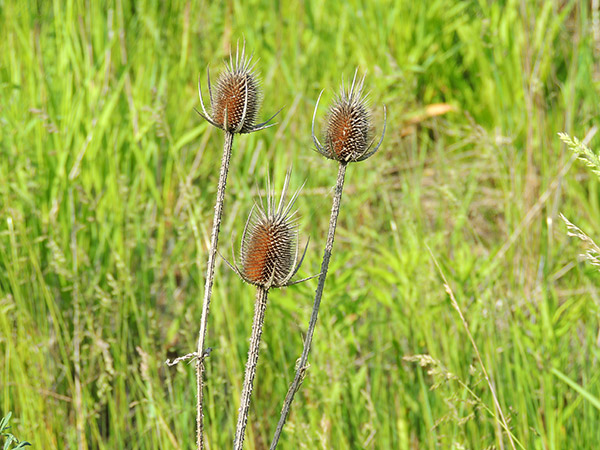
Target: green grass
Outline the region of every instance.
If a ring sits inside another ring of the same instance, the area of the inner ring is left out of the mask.
[[[556,134],[562,130],[581,139],[599,122],[600,60],[588,2],[565,1],[365,2],[158,2],[0,1],[0,418],[12,410],[12,432],[40,448],[77,448],[77,421],[83,421],[87,448],[193,448],[195,437],[195,383],[193,366],[165,367],[165,359],[194,351],[200,318],[204,271],[223,136],[198,118],[197,78],[209,64],[215,76],[231,45],[242,38],[258,58],[264,93],[263,118],[285,105],[276,128],[235,138],[220,244],[226,254],[232,237],[237,243],[258,184],[262,187],[270,170],[279,184],[288,165],[294,164],[292,187],[308,180],[299,202],[303,235],[312,239],[301,274],[318,273],[337,166],[311,151],[310,123],[315,100],[323,87],[325,104],[357,65],[364,71],[379,128],[384,104],[388,106],[388,132],[380,153],[363,163],[349,166],[336,242],[307,374],[280,443],[282,449],[390,449],[511,448],[495,417],[492,399],[467,336],[426,247],[430,247],[448,279],[480,351],[514,435],[528,449],[597,449],[600,442],[599,291],[598,269],[577,259],[582,244],[567,236],[560,212],[593,237],[600,235],[599,180],[578,161],[559,181],[557,177],[572,155]],[[209,324],[206,411],[207,439],[212,449],[228,448],[232,442],[252,316],[253,292],[219,261]],[[316,280],[271,294],[246,441],[247,449],[268,448],[308,322]],[[81,337],[81,408],[76,411],[75,362],[76,330]],[[448,102],[455,110],[437,118],[424,115],[426,105]],[[422,353],[434,358],[427,368],[404,358]],[[599,149],[598,135],[588,145]]]

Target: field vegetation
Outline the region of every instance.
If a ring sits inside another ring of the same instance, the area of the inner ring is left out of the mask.
[[[587,244],[570,236],[560,213],[594,239],[600,236],[600,181],[557,135],[560,131],[586,142],[592,150],[600,148],[600,25],[597,1],[529,0],[286,2],[266,1],[0,1],[0,418],[11,412],[11,433],[39,448],[189,449],[195,446],[195,375],[193,364],[167,367],[164,360],[195,351],[223,136],[193,112],[199,106],[197,81],[208,65],[216,76],[239,39],[256,55],[264,97],[260,119],[284,107],[274,128],[235,138],[220,241],[221,253],[230,255],[230,241],[239,242],[245,219],[269,174],[279,192],[288,166],[293,165],[291,186],[306,184],[298,200],[300,235],[311,240],[299,278],[319,273],[337,167],[314,152],[310,131],[313,109],[321,88],[325,106],[358,66],[365,79],[377,129],[381,129],[383,103],[387,106],[387,135],[378,154],[348,169],[337,233],[307,375],[298,393],[280,443],[281,449],[512,449],[465,324],[472,335],[517,448],[597,450],[600,445],[600,297],[598,268],[579,257]],[[206,362],[205,425],[209,449],[231,448],[253,312],[254,291],[218,260],[207,339],[213,350]],[[317,282],[313,280],[270,293],[245,444],[246,449],[268,449],[306,332]]]

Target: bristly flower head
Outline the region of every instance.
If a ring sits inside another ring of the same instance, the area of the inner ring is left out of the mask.
[[[314,124],[317,109],[322,92],[318,98],[313,116],[312,127],[312,137],[317,151],[327,158],[339,161],[344,163],[362,161],[374,154],[380,147],[385,133],[386,119],[386,110],[384,105],[384,123],[382,135],[376,147],[372,149],[374,142],[371,138],[372,126],[371,117],[367,106],[366,95],[363,95],[364,76],[357,82],[357,70],[354,75],[352,84],[348,90],[344,89],[343,80],[340,92],[329,109],[327,117],[324,138],[324,146],[320,143],[314,132]]]
[[[260,86],[254,67],[256,63],[252,63],[252,56],[246,58],[245,49],[245,42],[240,52],[238,42],[235,59],[230,55],[229,63],[225,62],[226,68],[219,76],[214,94],[211,87],[210,74],[207,68],[208,87],[212,115],[208,113],[204,106],[200,79],[198,85],[201,104],[203,113],[197,112],[206,120],[214,126],[232,133],[248,133],[261,130],[273,125],[269,123],[277,113],[268,120],[260,124],[255,124],[262,97]]]
[[[302,263],[308,244],[305,248],[302,256],[299,261],[298,225],[295,216],[298,211],[291,211],[301,188],[294,193],[289,201],[285,205],[285,199],[289,185],[290,171],[286,175],[282,192],[279,202],[276,207],[275,195],[269,183],[267,189],[266,209],[262,203],[262,199],[254,205],[249,215],[243,232],[240,253],[241,267],[237,266],[234,255],[233,264],[228,264],[242,279],[248,283],[266,288],[288,286],[305,280],[290,282]]]

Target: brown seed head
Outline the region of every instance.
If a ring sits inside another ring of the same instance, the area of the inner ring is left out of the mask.
[[[376,148],[371,150],[373,142],[371,137],[373,129],[371,118],[367,104],[366,97],[363,93],[364,76],[357,82],[355,73],[351,87],[345,91],[343,83],[339,94],[330,108],[326,118],[323,146],[314,135],[314,115],[313,119],[313,138],[318,152],[330,159],[346,163],[351,162],[361,161],[367,158],[377,151],[383,138],[383,134]]]
[[[256,204],[252,210],[247,221],[242,238],[241,249],[241,268],[233,267],[246,282],[263,287],[281,287],[290,284],[290,280],[297,271],[302,261],[303,256],[298,264],[298,227],[297,222],[294,218],[296,211],[291,211],[300,190],[294,193],[286,206],[284,202],[289,183],[290,173],[288,172],[285,180],[282,195],[276,207],[274,193],[268,187],[266,208],[263,207],[262,202]]]
[[[330,154],[334,155],[336,160],[347,161],[354,161],[364,154],[369,144],[369,136],[371,129],[370,117],[360,90],[361,84],[357,92],[350,91],[347,93],[342,90],[339,96],[329,110],[325,135],[325,144]]]
[[[256,122],[262,97],[259,81],[255,72],[252,57],[246,58],[244,45],[240,51],[238,46],[235,57],[231,56],[226,68],[220,75],[213,93],[210,80],[210,75],[207,70],[209,97],[210,95],[211,114],[208,113],[203,101],[202,88],[200,80],[198,86],[202,112],[198,111],[199,115],[214,126],[232,133],[248,133],[261,130],[274,125],[271,121],[279,112],[279,111],[266,121],[257,125]]]
[[[297,234],[296,230],[285,221],[269,218],[265,220],[259,220],[252,224],[246,239],[242,245],[242,272],[248,281],[253,284],[265,286],[271,279],[274,286],[285,284],[286,278],[293,268],[294,262],[294,250],[296,246]]]
[[[221,73],[218,79],[212,106],[213,120],[225,130],[232,132],[246,133],[252,131],[257,117],[260,101],[260,93],[258,80],[250,65],[251,59],[245,60],[243,54],[241,60],[236,56],[235,64],[232,60],[225,70]]]

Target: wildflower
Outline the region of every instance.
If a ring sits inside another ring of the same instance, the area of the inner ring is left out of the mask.
[[[266,288],[287,286],[304,280],[290,283],[291,278],[295,275],[302,263],[306,251],[306,247],[299,261],[298,223],[295,217],[297,211],[291,211],[301,188],[294,193],[286,205],[284,201],[289,187],[290,173],[288,170],[278,205],[276,205],[274,192],[268,187],[266,208],[262,204],[262,200],[254,205],[249,215],[243,232],[240,253],[241,267],[237,266],[234,255],[234,263],[229,266],[247,283]]]
[[[384,106],[384,123],[381,137],[376,147],[371,149],[374,142],[370,137],[372,126],[371,119],[366,103],[366,96],[362,95],[364,77],[356,84],[356,71],[351,86],[346,92],[342,81],[340,93],[329,110],[327,117],[323,146],[314,134],[314,125],[317,108],[322,92],[318,98],[313,116],[311,132],[314,143],[318,152],[327,158],[338,161],[338,174],[333,197],[328,234],[325,246],[321,268],[308,330],[305,337],[303,352],[296,366],[296,373],[287,393],[270,449],[275,450],[290,410],[295,394],[298,390],[304,377],[323,293],[334,242],[336,226],[340,208],[346,171],[349,162],[363,161],[375,153],[381,145],[385,133],[386,123],[386,110]]]
[[[345,91],[343,81],[340,92],[328,111],[324,136],[324,145],[322,145],[314,133],[314,123],[317,109],[322,92],[319,96],[314,111],[311,131],[316,150],[325,157],[345,163],[363,161],[375,153],[382,143],[385,132],[385,122],[386,110],[384,106],[384,123],[382,135],[376,147],[371,149],[374,142],[371,137],[373,127],[370,114],[367,107],[366,95],[363,95],[364,75],[357,83],[356,76],[356,71],[352,83],[349,89]]]
[[[289,185],[290,171],[287,171],[281,196],[277,207],[274,193],[268,184],[267,192],[266,207],[262,204],[262,200],[253,207],[246,222],[241,242],[241,269],[237,265],[234,258],[233,264],[227,263],[243,280],[256,286],[256,300],[246,367],[234,442],[234,450],[242,450],[257,364],[269,290],[273,287],[282,287],[298,283],[307,279],[290,282],[302,263],[307,248],[298,262],[299,247],[298,242],[298,226],[295,217],[297,211],[291,211],[301,188],[294,193],[286,205],[285,199]]]
[[[259,80],[254,69],[256,63],[252,63],[252,56],[246,59],[245,44],[240,53],[238,44],[234,61],[232,54],[228,64],[226,61],[226,68],[219,76],[213,93],[208,68],[207,72],[207,81],[212,115],[208,113],[204,105],[200,79],[198,84],[199,96],[203,113],[197,111],[199,115],[214,126],[230,133],[248,133],[261,130],[275,124],[268,124],[279,112],[279,111],[266,121],[259,124],[255,124],[262,99]]]

